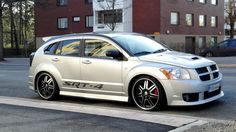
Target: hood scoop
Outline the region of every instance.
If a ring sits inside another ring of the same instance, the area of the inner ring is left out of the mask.
[[[199,60],[199,57],[192,57],[194,58],[190,58],[193,60]]]

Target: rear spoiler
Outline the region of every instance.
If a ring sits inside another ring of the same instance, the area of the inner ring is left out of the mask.
[[[44,37],[41,39],[45,42],[46,42],[55,36],[47,36],[49,37]]]

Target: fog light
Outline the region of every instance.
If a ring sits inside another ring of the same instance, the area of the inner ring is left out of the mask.
[[[190,93],[188,94],[183,94],[183,100],[187,102],[194,102],[199,100],[199,93]]]

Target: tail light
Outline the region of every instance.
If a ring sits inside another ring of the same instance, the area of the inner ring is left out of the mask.
[[[31,66],[34,58],[35,52],[33,52],[31,53],[29,59],[30,57],[30,66]]]

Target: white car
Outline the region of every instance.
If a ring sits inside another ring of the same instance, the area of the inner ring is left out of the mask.
[[[170,50],[165,46],[155,41],[140,34],[130,33],[88,33],[84,34],[73,34],[54,37],[48,39],[43,46],[38,49],[31,57],[31,63],[29,75],[29,80],[30,88],[39,94],[40,97],[47,100],[55,99],[58,95],[66,95],[100,99],[122,101],[133,101],[139,107],[144,110],[157,110],[163,108],[164,105],[179,106],[190,106],[203,104],[218,99],[224,95],[222,88],[222,76],[215,62],[195,55],[187,54]]]

